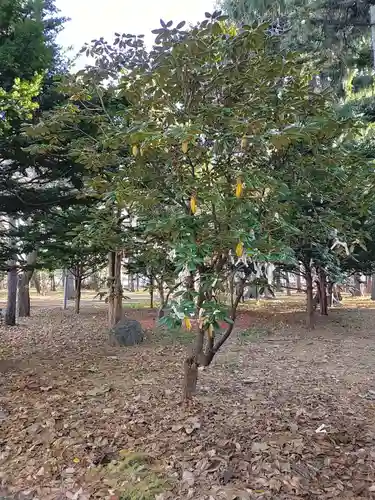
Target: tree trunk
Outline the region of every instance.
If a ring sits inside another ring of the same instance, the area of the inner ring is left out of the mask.
[[[362,296],[361,283],[361,278],[359,273],[355,273],[354,276],[354,294],[352,295],[359,297],[357,296]]]
[[[158,282],[158,289],[159,293],[160,305],[158,313],[158,317],[159,319],[163,317],[164,315],[164,308],[166,304],[165,295],[164,285],[162,281],[160,282]]]
[[[323,315],[328,315],[327,295],[326,282],[326,276],[325,271],[323,268],[319,268],[317,271],[319,281],[319,285],[320,309],[320,314]]]
[[[128,278],[128,287],[131,292],[135,292],[134,281],[134,277],[132,273],[129,273]]]
[[[372,275],[372,279],[371,296],[371,300],[375,300],[375,274]]]
[[[75,278],[75,313],[79,315],[80,309],[81,295],[82,283],[81,270],[77,268]]]
[[[138,273],[136,276],[136,291],[139,292],[140,285],[140,281]]]
[[[280,267],[276,267],[274,271],[275,288],[277,292],[282,292],[281,277]]]
[[[50,282],[50,289],[53,293],[54,292],[56,291],[56,285],[54,272],[52,272],[49,274]]]
[[[196,393],[197,384],[198,376],[198,365],[194,357],[190,357],[185,360],[184,365],[184,370],[183,393],[183,400],[190,400]]]
[[[16,323],[16,314],[17,292],[17,272],[16,261],[11,261],[7,264],[9,265],[7,286],[8,290],[7,301],[7,306],[5,318],[5,324],[13,327]]]
[[[329,282],[327,288],[327,303],[328,307],[332,307],[333,303],[333,290],[334,284],[331,282]]]
[[[35,272],[34,272],[31,278],[30,282],[32,282],[32,283],[35,288],[38,295],[42,294],[41,293],[41,289],[40,278],[39,273]]]
[[[290,281],[289,274],[287,271],[285,275],[287,290],[287,296],[291,296]]]
[[[22,274],[18,276],[18,298],[17,302],[18,316],[21,317],[30,317],[30,303],[29,282],[26,271],[22,273]]]
[[[204,330],[200,328],[198,332],[196,337],[195,344],[192,355],[187,358],[184,363],[184,370],[183,393],[183,398],[187,400],[191,399],[195,395],[196,391],[198,376],[198,368],[203,356],[204,334]]]
[[[149,291],[150,295],[150,308],[153,309],[154,307],[154,281],[153,277],[150,277]]]
[[[297,274],[296,275],[297,292],[302,292],[301,279],[301,265],[299,265],[299,269]]]
[[[26,263],[27,269],[21,273],[18,277],[18,317],[30,317],[30,282],[34,272],[34,267],[36,263],[37,257],[37,252],[33,250],[27,257],[27,261]]]
[[[306,268],[305,274],[306,284],[306,302],[307,320],[307,324],[308,328],[313,329],[314,327],[314,311],[313,288],[313,282],[312,278],[311,269]]]
[[[108,297],[108,320],[109,328],[113,328],[122,316],[122,295],[121,274],[122,252],[110,252],[108,258],[108,270],[109,274],[108,281],[109,288]]]

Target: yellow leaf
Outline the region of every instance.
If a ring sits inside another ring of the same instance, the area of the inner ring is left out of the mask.
[[[186,329],[190,331],[192,327],[190,319],[187,317],[185,317],[184,320],[185,325]]]
[[[185,153],[186,154],[188,150],[188,142],[186,141],[185,140],[182,144],[182,149],[183,153]]]
[[[208,330],[208,334],[209,338],[212,338],[213,334],[213,326],[214,325],[210,324]]]
[[[136,157],[138,154],[138,147],[137,145],[133,145],[132,150],[132,154]]]
[[[144,149],[142,146],[140,149],[140,155],[143,156],[144,154]]]
[[[243,253],[243,244],[240,240],[240,243],[239,241],[236,247],[236,255],[239,257],[241,257]]]
[[[73,460],[74,463],[76,464],[80,463],[80,459],[77,457],[76,456]]]
[[[241,141],[241,149],[245,149],[247,147],[248,141],[246,137],[244,136]]]
[[[190,203],[191,211],[194,215],[196,212],[197,206],[196,197],[193,195],[191,198]]]
[[[242,194],[243,188],[243,184],[241,180],[242,179],[237,179],[236,190],[236,194],[235,194],[237,198],[240,198]]]

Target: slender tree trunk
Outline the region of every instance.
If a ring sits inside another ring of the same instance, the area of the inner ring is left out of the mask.
[[[139,276],[137,273],[136,278],[136,291],[139,292],[140,282]]]
[[[197,333],[195,344],[192,355],[187,358],[184,363],[184,371],[183,392],[183,396],[184,400],[189,400],[195,395],[196,391],[198,376],[198,368],[203,357],[204,334],[204,330],[200,328]]]
[[[49,274],[50,282],[50,289],[53,293],[54,292],[56,291],[56,285],[54,272],[52,272]]]
[[[300,263],[299,266],[298,273],[296,275],[296,279],[297,291],[298,293],[302,292],[301,277],[301,275],[302,267]]]
[[[183,398],[185,401],[191,399],[196,393],[197,384],[198,376],[198,368],[199,366],[195,357],[193,356],[188,358],[184,362],[184,370],[183,393]]]
[[[150,308],[153,309],[154,307],[154,281],[153,277],[150,277],[149,291],[150,297]]]
[[[306,286],[306,302],[307,320],[307,324],[308,328],[313,329],[314,327],[314,311],[313,288],[313,281],[311,271],[311,269],[306,268],[305,272]]]
[[[163,281],[159,281],[161,282],[158,282],[158,288],[160,301],[160,305],[158,313],[158,317],[159,319],[163,317],[164,315],[165,299],[165,294],[164,285]]]
[[[371,296],[371,300],[375,300],[375,274],[372,275],[372,279]]]
[[[129,289],[131,292],[135,292],[134,282],[134,278],[133,273],[129,273],[128,278],[128,285]]]
[[[361,283],[361,278],[359,273],[355,273],[354,276],[354,296],[362,296]]]
[[[121,274],[122,252],[110,252],[108,258],[108,269],[109,273],[108,282],[109,287],[108,300],[108,318],[109,328],[113,328],[122,316],[122,295]]]
[[[30,317],[30,300],[29,285],[29,281],[26,273],[24,272],[18,276],[18,290],[17,311],[19,317]]]
[[[15,326],[16,322],[16,314],[17,292],[17,273],[16,260],[8,262],[9,269],[7,274],[8,276],[7,287],[8,291],[7,298],[7,306],[5,318],[5,324],[11,326]]]
[[[327,301],[328,307],[332,307],[333,303],[333,290],[334,284],[331,282],[329,282],[327,288]]]
[[[286,288],[287,292],[287,296],[291,296],[290,283],[289,273],[287,271],[285,275],[287,290]]]
[[[371,276],[366,276],[366,294],[371,294],[372,284],[372,280]]]
[[[275,287],[277,292],[281,292],[282,290],[281,279],[281,275],[280,268],[278,267],[276,267],[274,271],[274,273]]]
[[[81,295],[82,285],[82,281],[81,270],[78,266],[76,270],[75,281],[75,313],[79,315],[80,309]]]
[[[39,273],[35,272],[34,272],[32,276],[30,281],[33,285],[35,288],[38,295],[42,294],[41,293],[41,290],[40,277]]]
[[[65,310],[67,309],[68,299],[68,275],[66,271],[64,271],[63,278],[64,293],[63,300],[63,309]]]
[[[319,284],[319,288],[320,294],[319,292],[320,300],[320,314],[323,315],[328,315],[327,299],[326,282],[326,276],[325,272],[323,268],[319,268],[318,271]]]
[[[32,278],[34,271],[33,267],[35,266],[37,258],[37,252],[33,251],[28,255],[26,264],[28,268],[24,271],[18,276],[18,317],[30,317],[30,282]]]

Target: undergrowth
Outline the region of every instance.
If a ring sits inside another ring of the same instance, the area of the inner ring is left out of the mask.
[[[164,476],[162,470],[153,458],[145,454],[132,452],[124,450],[119,455],[118,459],[111,461],[109,464],[97,467],[97,471],[101,477],[104,484],[110,489],[114,490],[121,500],[154,500],[157,495],[163,493],[171,488],[171,483]]]

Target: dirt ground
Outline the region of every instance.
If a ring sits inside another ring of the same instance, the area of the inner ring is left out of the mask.
[[[248,304],[240,315],[235,333],[219,354],[210,368],[199,373],[199,394],[189,407],[181,403],[182,362],[190,339],[188,333],[152,333],[143,345],[132,348],[113,348],[107,342],[105,308],[85,304],[79,317],[55,307],[33,309],[33,316],[13,328],[0,327],[0,478],[3,498],[41,499],[175,500],[266,499],[353,499],[375,498],[375,305],[369,299],[347,300],[345,306],[331,311],[329,318],[319,318],[315,332],[306,332],[300,298]],[[154,327],[154,312],[144,307],[126,309],[128,316],[139,319],[148,330]]]

